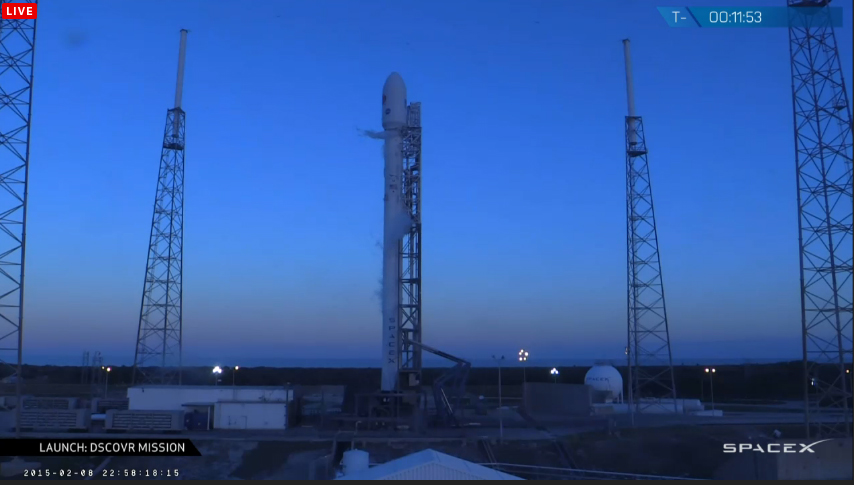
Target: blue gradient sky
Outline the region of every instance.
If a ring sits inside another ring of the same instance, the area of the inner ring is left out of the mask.
[[[380,353],[379,279],[382,214],[381,145],[357,135],[357,128],[379,128],[379,96],[385,76],[396,69],[407,82],[411,99],[424,103],[424,342],[475,359],[524,347],[540,358],[590,358],[622,355],[625,338],[625,190],[623,118],[626,110],[621,38],[632,38],[637,103],[647,134],[675,357],[797,357],[799,346],[798,260],[789,58],[786,29],[670,29],[650,1],[481,0],[413,2],[365,0],[259,1],[49,1],[40,4],[28,235],[26,360],[33,362],[52,354],[76,359],[83,350],[100,351],[113,360],[132,360],[165,111],[173,102],[179,28],[189,28],[185,98],[187,129],[184,347],[189,358],[370,358]],[[837,29],[846,80],[851,84],[852,29]],[[783,0],[756,0],[754,5],[781,5]]]

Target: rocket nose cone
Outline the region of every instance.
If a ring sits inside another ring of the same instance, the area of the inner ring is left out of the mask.
[[[394,93],[399,95],[402,94],[405,100],[406,87],[402,77],[396,72],[392,72],[386,80],[383,88],[383,92],[388,95],[389,94]]]
[[[406,87],[401,76],[395,72],[388,76],[383,88],[382,99],[382,125],[385,130],[391,130],[398,129],[406,125],[407,121],[407,98]]]

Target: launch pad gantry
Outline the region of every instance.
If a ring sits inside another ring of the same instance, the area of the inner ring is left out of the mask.
[[[167,110],[167,114],[154,207],[135,354],[133,378],[134,383],[180,384],[182,361],[182,317],[183,249],[185,114],[182,105],[184,70],[187,30],[181,30],[178,73],[174,108]]]
[[[626,68],[628,115],[626,119],[627,237],[628,297],[628,335],[627,354],[629,374],[628,391],[631,411],[643,412],[653,407],[660,410],[676,412],[676,392],[659,249],[657,228],[655,218],[652,190],[642,117],[636,115],[635,108],[629,39],[623,40]]]
[[[36,19],[4,19],[0,20],[0,126],[0,207],[0,373],[16,385],[16,402],[20,403],[22,396],[22,368],[24,313],[24,287],[28,188],[30,156],[31,119],[32,113]],[[16,436],[20,437],[20,418],[21,406],[16,406]]]
[[[852,240],[854,236],[854,204],[852,200],[852,118],[829,7],[830,0],[789,0],[789,27],[797,184],[803,365],[805,374],[803,380],[806,434],[821,437],[850,437],[852,432],[852,376],[846,373],[854,354],[854,311],[851,306],[854,281],[852,274]]]

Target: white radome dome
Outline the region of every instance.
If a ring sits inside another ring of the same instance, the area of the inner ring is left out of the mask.
[[[609,396],[605,399],[618,400],[622,397],[623,387],[623,380],[621,375],[617,369],[612,366],[597,364],[590,369],[585,376],[584,383],[597,391],[608,392]]]

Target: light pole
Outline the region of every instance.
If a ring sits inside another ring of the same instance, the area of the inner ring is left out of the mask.
[[[634,404],[633,376],[632,367],[632,356],[630,352],[630,345],[625,346],[625,354],[627,358],[627,382],[625,388],[628,395],[628,407],[630,418],[630,425],[633,429],[635,427]],[[629,334],[629,339],[631,342],[631,334]]]
[[[218,385],[219,380],[219,376],[222,374],[222,370],[219,366],[215,366],[212,370],[212,373],[214,377],[215,383],[215,385]]]
[[[556,384],[558,376],[559,376],[559,371],[555,368],[553,368],[550,372],[550,373],[553,377],[554,383]]]
[[[526,363],[528,359],[529,353],[523,349],[519,351],[519,362],[522,362],[523,370],[523,387],[526,382]]]
[[[520,349],[518,356],[519,362],[523,363],[522,364],[523,372],[523,408],[526,408],[527,405],[527,401],[526,397],[527,393],[526,388],[526,363],[528,359],[529,353],[523,349]]]
[[[502,380],[501,373],[502,363],[506,357],[503,356],[497,357],[493,355],[493,359],[498,363],[498,378],[499,382],[498,387],[498,397],[499,427],[499,437],[503,442],[503,422],[502,399]]]
[[[713,377],[717,369],[713,368],[705,368],[705,373],[709,374],[710,380],[710,396],[712,408],[713,413],[715,410],[714,394],[713,387]]]
[[[233,380],[232,385],[234,388],[236,381],[236,374],[239,369],[239,366],[234,366],[232,374],[233,376]]]
[[[105,370],[105,391],[104,396],[105,400],[107,398],[108,388],[108,381],[111,370],[111,367],[106,367]]]

